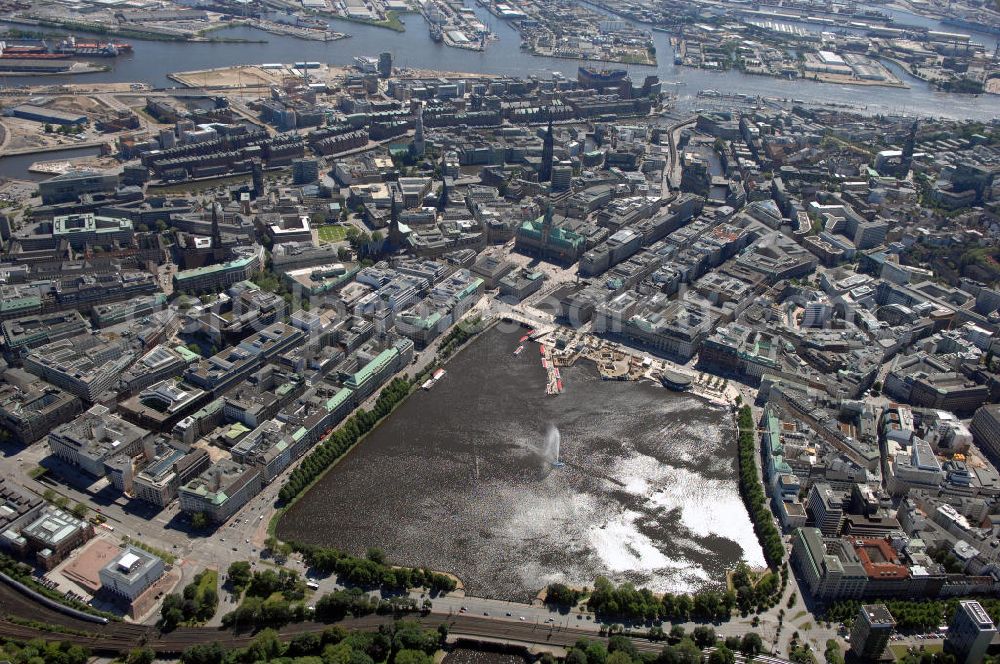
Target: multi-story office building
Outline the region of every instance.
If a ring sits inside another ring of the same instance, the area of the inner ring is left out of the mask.
[[[179,487],[205,471],[210,465],[211,461],[207,452],[199,447],[188,450],[167,447],[134,477],[132,490],[137,498],[160,507],[165,507],[177,496]]]
[[[54,177],[39,183],[39,194],[44,205],[48,205],[76,201],[81,194],[113,192],[118,186],[119,175],[100,172],[82,171],[72,171]]]
[[[91,329],[86,320],[75,310],[55,313],[32,315],[4,321],[0,326],[4,353],[10,357],[21,356],[33,348],[86,333]]]
[[[305,332],[283,323],[274,323],[233,347],[191,365],[184,374],[185,381],[218,396],[244,379],[254,371],[263,363],[300,344],[305,338]]]
[[[134,234],[132,222],[126,218],[99,216],[90,213],[55,216],[52,222],[53,227],[52,234],[57,241],[64,239],[75,249],[81,250],[90,245],[104,245],[116,242],[127,242],[131,240]]]
[[[223,458],[179,488],[180,509],[190,515],[201,513],[211,522],[217,524],[224,523],[260,491],[263,485],[263,475],[260,468],[253,466],[248,466]]]
[[[133,365],[120,375],[120,392],[126,394],[134,394],[164,379],[180,375],[189,364],[200,357],[183,346],[173,347],[161,344],[152,348]]]
[[[258,244],[250,247],[239,247],[234,249],[236,255],[232,260],[219,264],[185,270],[178,272],[174,275],[174,286],[177,291],[189,293],[214,292],[249,278],[264,267],[264,248]]]
[[[82,335],[69,339],[64,339],[32,350],[23,360],[25,369],[47,381],[93,404],[103,394],[117,392],[118,381],[122,373],[133,361],[135,353],[125,340],[86,335]]]
[[[102,589],[120,596],[131,602],[137,598],[148,588],[161,578],[164,572],[164,561],[157,556],[137,547],[127,546],[120,554],[99,570],[98,574]]]
[[[867,604],[860,607],[851,629],[851,650],[857,659],[864,661],[876,661],[880,659],[890,639],[896,623],[888,609],[884,604]]]
[[[134,456],[142,451],[145,443],[151,439],[151,433],[112,414],[106,406],[96,405],[74,420],[55,429],[49,434],[48,441],[52,454],[66,462],[79,467],[86,472],[96,477],[105,476],[105,462],[114,456],[123,455]]]
[[[959,605],[948,629],[944,646],[945,651],[954,655],[958,664],[977,664],[983,661],[988,647],[997,633],[997,629],[988,614],[979,602],[972,600],[962,600]]]
[[[103,328],[131,320],[140,319],[164,308],[166,301],[166,296],[160,292],[152,295],[141,296],[120,302],[105,304],[100,304],[94,307],[91,312],[91,317],[96,327]]]
[[[499,281],[499,296],[519,302],[542,288],[545,278],[543,273],[539,271],[531,271],[526,268],[520,268],[506,276]]]
[[[8,381],[0,385],[0,427],[10,432],[17,443],[28,445],[42,438],[55,428],[73,419],[83,409],[80,399],[58,388],[37,380],[30,380],[21,384]]]
[[[858,598],[863,597],[868,583],[868,575],[862,562],[846,541],[832,538],[824,538],[818,529],[807,527],[796,530],[792,535],[793,546],[791,560],[800,573],[800,578],[815,598],[820,600]]]
[[[845,496],[842,492],[836,491],[826,482],[818,482],[812,486],[807,506],[807,510],[810,515],[815,526],[827,537],[839,536],[844,516],[844,508]]]
[[[357,402],[362,401],[377,390],[392,375],[406,366],[412,360],[414,345],[410,339],[398,339],[392,346],[381,351],[374,355],[363,350],[358,350],[358,370],[342,376],[344,386],[352,391]]]
[[[978,446],[985,452],[991,455],[994,460],[1000,459],[1000,404],[987,404],[977,410],[972,420],[971,431]]]
[[[87,521],[52,505],[46,504],[37,513],[33,513],[29,523],[20,528],[19,533],[9,529],[2,534],[5,544],[20,556],[35,555],[36,564],[49,571],[61,562],[74,549],[94,536],[93,526]]]

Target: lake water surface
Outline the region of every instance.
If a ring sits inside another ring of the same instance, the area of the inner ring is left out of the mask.
[[[566,393],[547,397],[537,344],[528,343],[520,356],[512,355],[520,336],[493,328],[448,363],[448,373],[433,389],[415,394],[294,506],[278,525],[280,538],[342,548],[361,555],[368,546],[380,546],[393,562],[453,572],[463,579],[471,595],[526,600],[552,580],[583,586],[601,574],[664,591],[689,591],[722,585],[725,571],[742,559],[761,567],[764,558],[737,490],[734,429],[729,413],[691,396],[674,394],[653,383],[603,382],[588,362],[563,370]],[[560,430],[562,467],[556,467],[540,453],[550,425]]]

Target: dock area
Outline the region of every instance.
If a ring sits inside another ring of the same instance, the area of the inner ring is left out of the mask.
[[[564,388],[559,369],[556,365],[554,360],[548,347],[543,344],[539,344],[541,359],[541,363],[547,374],[546,387],[546,394],[553,395],[563,394]]]

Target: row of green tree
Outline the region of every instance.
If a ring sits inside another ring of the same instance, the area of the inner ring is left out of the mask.
[[[279,594],[270,597],[246,596],[237,608],[223,616],[222,623],[224,627],[238,631],[252,631],[268,628],[279,628],[291,623],[298,623],[312,618],[312,613],[301,601],[297,602],[290,601]]]
[[[233,611],[223,617],[223,624],[234,629],[247,629],[278,628],[290,623],[303,621],[311,617],[311,613],[301,601],[305,599],[306,587],[305,582],[296,571],[283,568],[277,570],[269,568],[251,572],[248,564],[241,561],[232,563],[227,571],[227,578],[235,593],[247,591],[239,606]]]
[[[294,601],[304,599],[306,588],[305,582],[296,571],[283,568],[276,570],[269,568],[260,571],[254,571],[246,585],[247,597],[253,597],[268,598],[280,592],[285,599]]]
[[[279,493],[279,499],[285,504],[294,499],[376,425],[379,420],[386,415],[409,393],[411,385],[405,378],[396,377],[383,388],[373,409],[359,409],[342,425],[307,455],[300,465],[293,471]]]
[[[871,600],[864,603],[885,603],[896,622],[897,629],[904,631],[936,631],[938,626],[950,623],[958,607],[959,598],[944,600],[907,601],[903,600]],[[831,622],[843,622],[849,625],[858,613],[861,603],[856,600],[846,600],[833,603],[823,614],[824,619]],[[995,623],[1000,621],[1000,599],[982,597],[977,599]]]
[[[165,596],[161,609],[160,628],[165,631],[172,630],[182,623],[195,623],[207,621],[214,616],[218,605],[218,593],[217,589],[218,575],[215,570],[206,569],[196,575],[192,581],[184,587],[181,594],[172,593]]]
[[[469,321],[464,321],[454,326],[452,330],[446,335],[442,339],[439,345],[438,357],[442,360],[446,359],[451,355],[460,347],[480,331],[480,327],[481,319],[477,317]]]
[[[399,615],[416,612],[420,609],[415,599],[407,595],[397,595],[386,597],[380,599],[368,594],[357,588],[351,588],[326,594],[317,601],[314,612],[314,619],[323,622],[333,622],[341,620],[349,615],[359,617],[376,613],[382,615],[392,614]],[[424,608],[430,609],[430,600],[424,600]]]
[[[433,592],[451,592],[458,586],[453,577],[426,569],[391,566],[381,549],[370,548],[364,558],[351,555],[336,549],[293,543],[293,550],[302,554],[304,560],[314,570],[323,574],[335,573],[340,583],[347,583],[365,588],[382,588],[394,590],[406,590],[414,588],[427,588]]]
[[[738,418],[738,440],[739,484],[740,492],[751,518],[755,532],[761,545],[768,565],[773,569],[780,568],[783,562],[785,551],[780,534],[774,523],[772,512],[768,506],[764,490],[757,471],[755,436],[755,425],[750,407],[746,405],[740,408]]]
[[[320,633],[308,633],[297,636],[288,643],[282,643],[274,630],[266,629],[259,633],[247,648],[225,650],[218,644],[200,645],[189,648],[180,657],[181,664],[241,664],[261,662],[280,662],[284,664],[373,664],[385,662],[389,664],[432,664],[432,656],[439,648],[448,630],[425,630],[412,621],[399,621],[392,625],[384,625],[376,632],[347,632],[343,627],[333,626]]]
[[[745,562],[741,561],[732,572],[731,585],[736,594],[736,608],[741,614],[746,615],[754,611],[761,612],[774,605],[778,600],[783,592],[787,578],[787,567],[783,565],[781,575],[769,569],[760,575],[756,575]]]
[[[9,662],[13,664],[86,664],[90,659],[90,654],[86,649],[79,646],[53,640],[48,641],[40,639],[36,639],[23,644],[7,642],[0,647],[0,661]]]
[[[587,601],[587,606],[599,616],[639,622],[660,621],[685,622],[691,620],[716,622],[729,619],[736,604],[737,598],[734,592],[703,591],[692,595],[667,593],[659,597],[647,588],[636,589],[630,582],[617,586],[604,577],[598,577]]]
[[[681,626],[675,626],[665,638],[668,642],[658,654],[639,653],[630,638],[620,635],[610,637],[607,644],[582,638],[566,653],[565,664],[700,664],[706,660],[710,664],[735,664],[737,653],[741,653],[748,659],[763,653],[763,641],[757,633],[750,632],[742,637],[728,637],[724,641],[719,639],[710,626],[699,626],[688,635]],[[707,657],[703,654],[705,650],[709,650]]]
[[[547,586],[545,597],[545,603],[552,606],[565,607],[571,608],[577,605],[586,594],[585,591],[574,589],[562,583],[552,583]]]

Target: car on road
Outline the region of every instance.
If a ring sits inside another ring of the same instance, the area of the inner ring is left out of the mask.
[[[511,617],[512,615],[512,613],[508,611],[505,615],[508,617]]]
[[[484,611],[483,614],[484,616],[488,616],[490,615],[488,611]]]
[[[519,620],[521,621],[525,621],[525,620],[524,616],[519,616]]]

